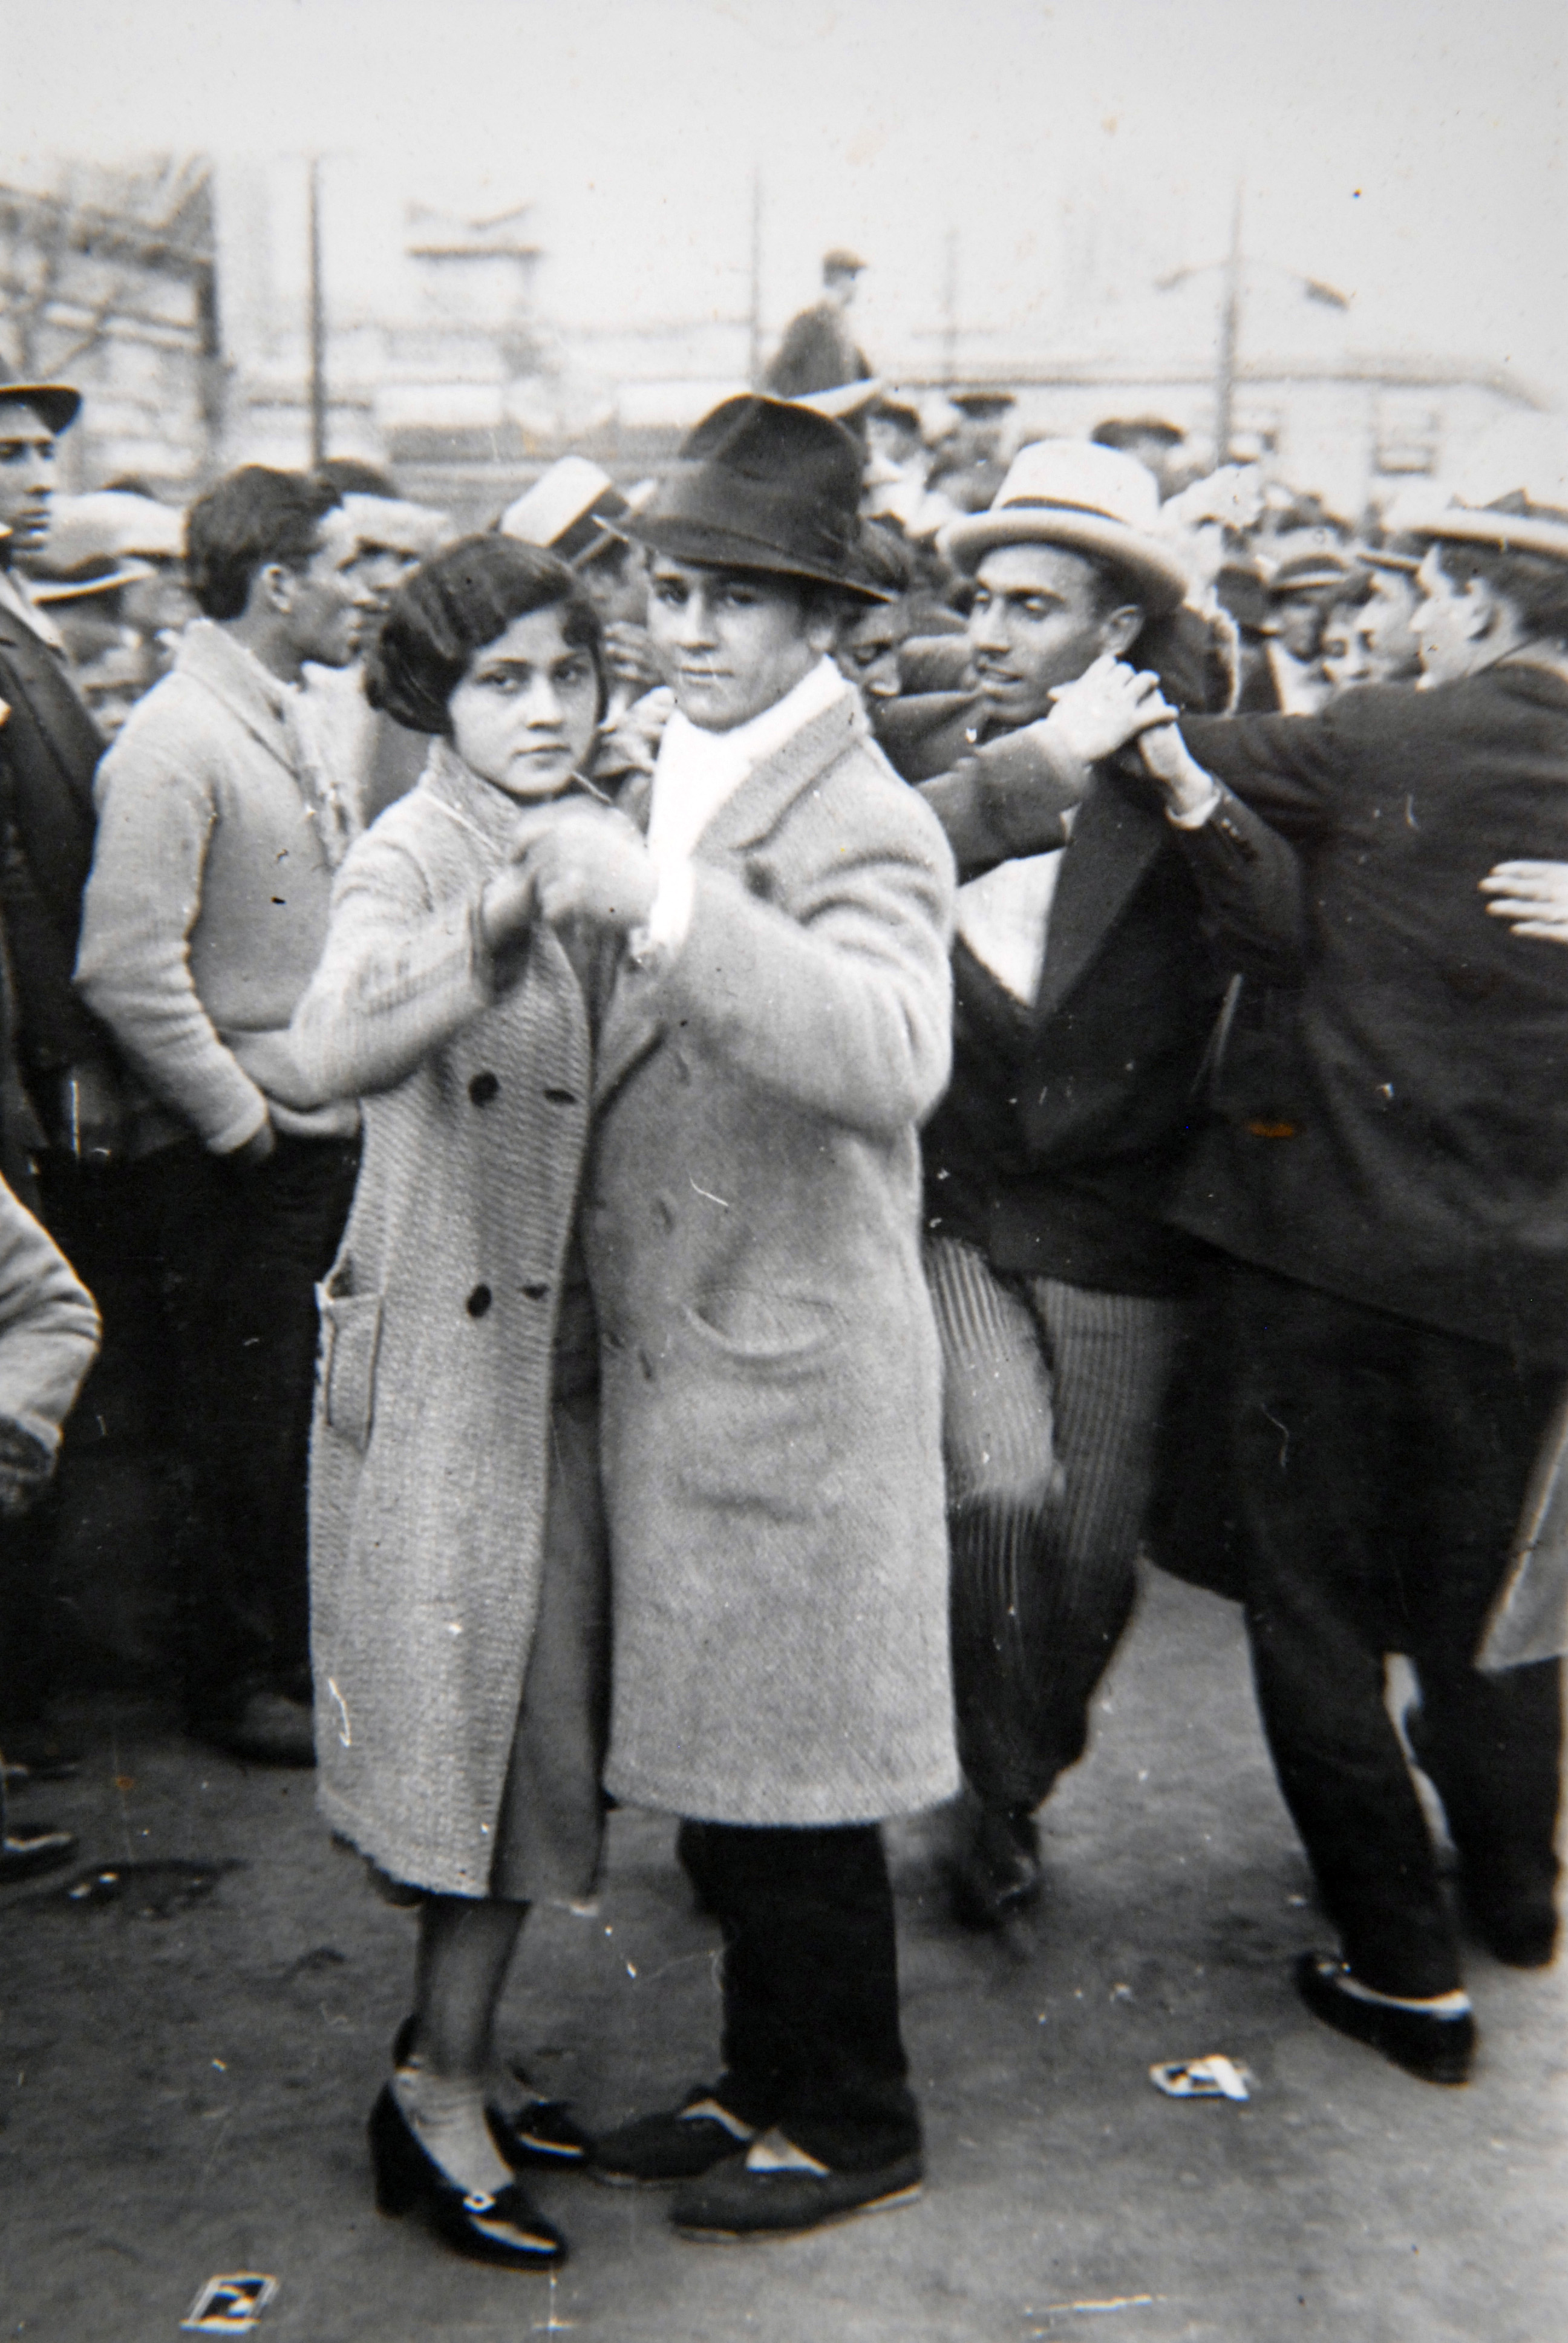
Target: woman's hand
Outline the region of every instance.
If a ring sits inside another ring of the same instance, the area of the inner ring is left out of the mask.
[[[577,919],[626,934],[644,924],[652,907],[658,879],[643,836],[627,818],[613,809],[575,804],[568,808],[542,808],[521,818],[515,830],[510,852],[520,876],[531,887],[534,913],[556,926]]]
[[[1498,864],[1479,883],[1481,891],[1493,899],[1485,906],[1490,916],[1508,920],[1513,935],[1548,940],[1568,946],[1568,863],[1542,860],[1515,860]]]
[[[523,933],[535,911],[533,878],[518,863],[510,862],[487,882],[480,895],[478,911],[479,932],[486,950],[495,955]]]
[[[1137,671],[1108,652],[1101,655],[1081,677],[1052,690],[1052,712],[1045,720],[1072,755],[1089,766],[1114,753],[1150,725],[1170,722],[1173,713],[1162,698],[1158,678],[1150,671]]]

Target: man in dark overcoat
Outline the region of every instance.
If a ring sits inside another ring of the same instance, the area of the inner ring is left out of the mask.
[[[1405,1755],[1384,1705],[1385,1654],[1408,1654],[1422,1689],[1410,1739],[1443,1800],[1471,1926],[1501,1959],[1523,1967],[1546,1964],[1554,1951],[1562,1696],[1555,1661],[1483,1676],[1473,1663],[1520,1516],[1525,1484],[1568,1362],[1568,965],[1557,945],[1490,920],[1483,880],[1500,860],[1568,859],[1568,517],[1510,508],[1452,512],[1430,528],[1416,620],[1423,688],[1368,687],[1315,716],[1187,719],[1147,746],[1189,823],[1226,820],[1239,793],[1299,842],[1306,863],[1309,947],[1286,1047],[1257,1063],[1189,1165],[1174,1219],[1231,1256],[1232,1334],[1239,1383],[1235,1453],[1247,1533],[1247,1614],[1260,1704],[1280,1780],[1342,1938],[1342,1958],[1303,1956],[1297,1982],[1313,2013],[1433,2082],[1464,2081],[1475,2042],[1455,1930]]]

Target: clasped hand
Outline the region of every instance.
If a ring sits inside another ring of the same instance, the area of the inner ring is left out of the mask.
[[[1163,699],[1158,677],[1150,671],[1137,670],[1108,652],[1101,655],[1081,677],[1054,689],[1049,726],[1070,753],[1085,764],[1098,763],[1152,726],[1171,722],[1175,713]]]
[[[494,950],[514,938],[536,918],[556,926],[577,920],[626,933],[645,923],[654,898],[657,875],[644,839],[633,823],[613,808],[575,802],[533,808],[520,817],[512,833],[506,867],[487,883],[481,900],[481,924],[487,944]]]

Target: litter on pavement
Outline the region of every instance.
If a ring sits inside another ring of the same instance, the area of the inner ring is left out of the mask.
[[[212,2277],[202,2287],[186,2318],[181,2323],[183,2331],[225,2335],[247,2334],[277,2292],[278,2283],[275,2278],[258,2273],[236,2273]]]
[[[1212,2055],[1197,2059],[1153,2065],[1150,2070],[1151,2079],[1162,2093],[1175,2098],[1205,2098],[1222,2097],[1234,2101],[1246,2101],[1250,2096],[1248,2086],[1252,2078],[1248,2069],[1222,2055]]]

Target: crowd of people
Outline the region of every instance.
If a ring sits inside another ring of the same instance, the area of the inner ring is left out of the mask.
[[[906,401],[872,381],[843,320],[859,262],[842,250],[763,390],[722,400],[655,479],[628,488],[568,455],[477,533],[459,534],[367,464],[230,471],[179,517],[134,480],[55,502],[55,446],[81,404],[69,385],[0,382],[0,1508],[36,1500],[103,1322],[101,1365],[153,1396],[166,1449],[188,1729],[240,1760],[317,1765],[325,1816],[419,1922],[413,2002],[369,2124],[377,2200],[481,2260],[548,2268],[567,2248],[526,2191],[530,2165],[672,2189],[676,2229],[699,2239],[792,2233],[913,2196],[923,2156],[902,2041],[883,1820],[950,1802],[954,1920],[1001,1931],[1041,1894],[1039,1810],[1086,1747],[1093,1694],[1134,1607],[1139,1554],[1242,1603],[1266,1739],[1338,1944],[1300,1961],[1295,1985],[1317,2017],[1429,2083],[1462,2084],[1476,2051],[1461,1936],[1525,1968],[1554,1957],[1562,1698],[1556,1658],[1477,1666],[1568,1366],[1568,516],[1516,496],[1391,537],[1234,466],[1195,478],[1181,432],[1151,417],[1031,442],[1001,394]],[[593,2137],[499,2053],[495,2014],[528,1905],[591,1896],[615,1801],[678,1816],[678,1855],[725,1942],[720,2069],[685,2101]],[[25,1751],[27,1544],[12,1532],[7,1747]],[[67,1858],[64,1834],[7,1824],[4,1877]],[[1454,1908],[1412,1768],[1438,1793],[1460,1866]],[[1409,1657],[1420,1699],[1398,1727],[1384,1703],[1388,1655]]]

